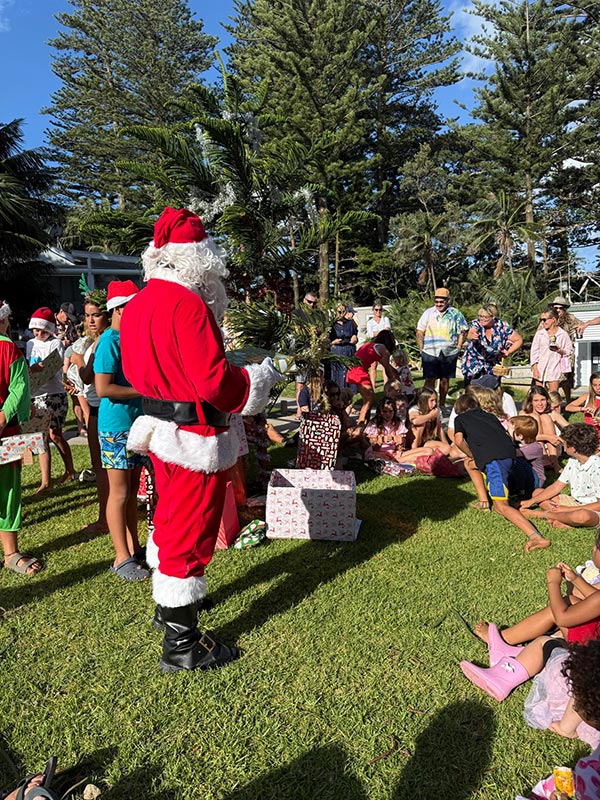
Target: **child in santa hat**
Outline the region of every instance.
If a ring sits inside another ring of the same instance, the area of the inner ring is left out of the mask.
[[[107,311],[112,313],[111,326],[102,333],[95,348],[93,365],[96,391],[100,399],[98,427],[102,465],[107,472],[109,487],[106,514],[109,529],[115,550],[115,559],[111,570],[119,577],[128,581],[139,581],[150,577],[150,572],[140,565],[143,554],[138,537],[137,489],[144,458],[127,449],[127,441],[132,424],[142,412],[141,397],[125,378],[122,367],[120,339],[121,316],[126,305],[139,291],[133,281],[112,281],[108,286]]]
[[[61,366],[55,375],[43,385],[31,393],[36,416],[43,417],[49,413],[50,417],[49,431],[46,435],[57,447],[65,466],[65,473],[61,482],[65,483],[75,478],[72,454],[69,445],[62,433],[68,410],[68,397],[62,379],[62,364],[64,360],[64,347],[56,335],[57,330],[53,311],[46,306],[35,310],[28,326],[33,332],[35,338],[26,343],[26,356],[32,372],[39,371],[44,360],[56,350],[61,356]],[[36,493],[41,492],[49,488],[51,480],[51,454],[47,441],[46,452],[40,455],[41,483]]]

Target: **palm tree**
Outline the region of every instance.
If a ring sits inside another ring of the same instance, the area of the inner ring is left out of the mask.
[[[45,198],[53,182],[53,173],[45,164],[43,150],[22,150],[23,135],[21,119],[16,119],[0,126],[0,276],[5,278],[14,273],[20,265],[33,259],[50,241],[49,227],[52,221],[54,206]]]
[[[492,242],[496,245],[499,254],[494,272],[494,279],[498,279],[503,273],[504,267],[508,266],[510,273],[513,274],[513,255],[515,246],[518,241],[531,245],[540,237],[541,227],[538,223],[526,222],[524,213],[526,206],[526,200],[513,205],[512,199],[501,189],[497,195],[493,192],[484,208],[482,217],[473,222],[473,236],[469,249],[470,254],[474,254]]]

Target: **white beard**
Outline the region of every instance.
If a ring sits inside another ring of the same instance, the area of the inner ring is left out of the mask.
[[[144,279],[147,281],[166,271],[173,274],[173,279],[198,293],[213,313],[219,325],[226,311],[228,303],[223,279],[227,277],[229,273],[226,267],[225,255],[221,249],[217,247],[212,239],[208,236],[201,241],[187,244],[169,243],[157,249],[152,241],[142,255],[144,270]]]

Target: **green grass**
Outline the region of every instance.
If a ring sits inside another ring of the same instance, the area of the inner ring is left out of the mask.
[[[47,568],[37,577],[25,578],[0,570],[0,665],[4,685],[0,697],[0,786],[14,786],[17,773],[41,768],[47,755],[58,754],[61,767],[71,769],[62,779],[62,791],[83,778],[99,785],[103,798],[142,800],[297,800],[438,800],[506,800],[526,791],[557,764],[574,764],[586,746],[526,727],[521,714],[529,686],[521,687],[500,705],[473,687],[458,669],[462,657],[485,663],[486,648],[468,632],[460,617],[472,624],[481,617],[509,625],[546,602],[545,569],[561,559],[575,566],[591,556],[592,531],[551,531],[552,548],[524,555],[524,535],[493,514],[484,515],[467,507],[474,495],[468,482],[421,477],[398,480],[358,470],[358,516],[364,521],[356,544],[276,541],[254,550],[216,552],[207,577],[216,608],[201,620],[225,641],[238,641],[244,657],[222,671],[164,676],[157,671],[162,637],[149,626],[153,611],[150,584],[122,584],[108,572],[113,552],[107,535],[86,538],[77,531],[94,517],[94,487],[76,482],[38,499],[32,494],[39,478],[36,466],[24,468],[25,522],[19,545],[42,556]],[[87,448],[74,448],[77,468],[87,466]],[[290,451],[276,450],[275,462],[282,466]]]

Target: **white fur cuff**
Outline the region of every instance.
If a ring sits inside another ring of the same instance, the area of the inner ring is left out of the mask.
[[[164,575],[157,568],[153,573],[153,599],[157,604],[171,608],[183,607],[199,602],[206,594],[206,583],[204,577],[178,578]]]
[[[158,548],[154,542],[152,534],[151,533],[148,537],[146,544],[146,561],[147,565],[153,569],[158,568],[159,564]]]
[[[250,388],[248,398],[244,407],[240,413],[243,415],[253,415],[259,413],[264,410],[268,402],[270,390],[282,377],[275,369],[270,359],[258,364],[253,364],[247,365],[244,369],[248,372],[250,379]]]
[[[129,434],[127,448],[133,451],[145,455],[150,452],[166,463],[175,464],[194,471],[208,473],[215,473],[232,467],[238,459],[240,448],[239,437],[233,428],[213,436],[205,436],[180,429],[175,423],[144,415],[135,419]]]

